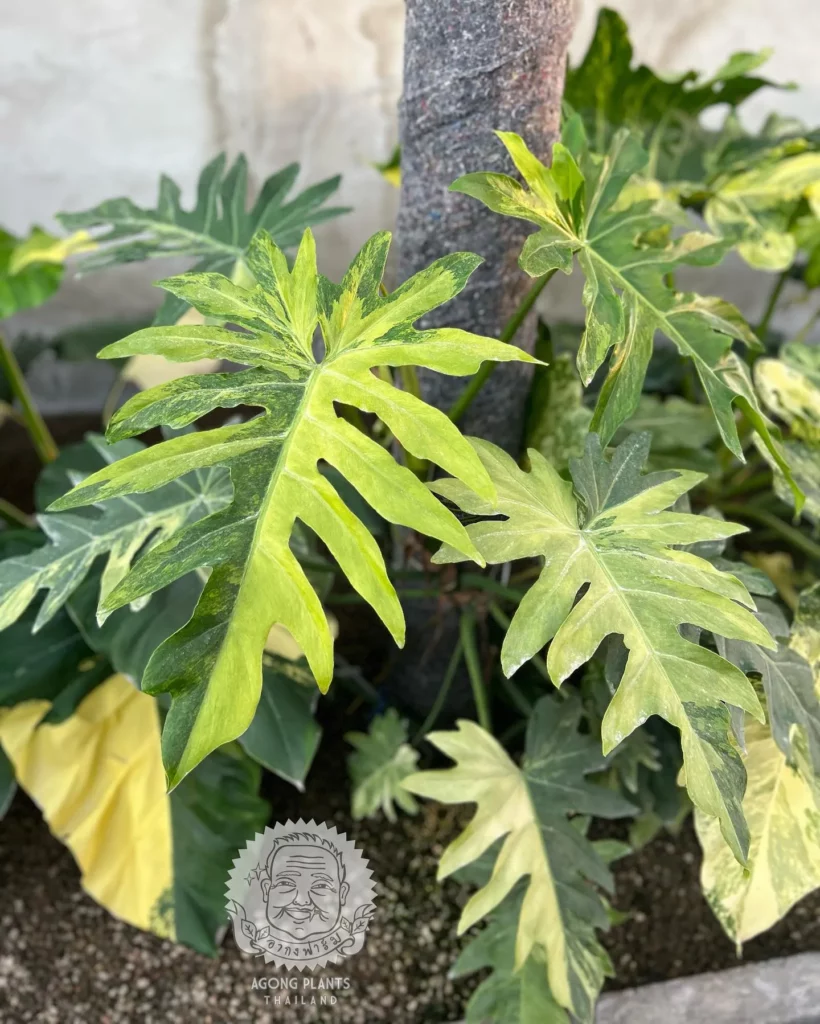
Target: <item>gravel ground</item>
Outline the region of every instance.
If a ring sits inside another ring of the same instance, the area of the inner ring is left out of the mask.
[[[445,975],[458,947],[454,928],[466,894],[458,885],[435,883],[435,859],[460,825],[452,810],[429,805],[417,818],[352,824],[347,816],[342,796],[309,799],[309,813],[348,831],[369,857],[379,885],[378,908],[364,952],[341,967],[327,967],[324,977],[348,977],[350,987],[337,993],[335,1006],[273,1005],[271,992],[254,987],[254,979],[285,977],[287,972],[263,967],[237,950],[230,935],[219,958],[214,960],[143,933],[113,919],[80,890],[78,873],[70,854],[49,833],[33,804],[20,795],[0,828],[0,1016],[2,1024],[135,1024],[145,1022],[184,1022],[188,1024],[319,1022],[323,1024],[442,1024],[459,1018],[472,983],[451,983]],[[691,826],[675,841],[663,836],[616,866],[617,906],[630,917],[603,937],[619,975],[610,988],[636,985],[738,965],[736,953],[709,910],[698,888],[699,850]],[[745,962],[820,948],[820,893],[803,900],[781,924],[744,947]],[[281,786],[282,799],[274,799],[277,821],[304,813],[304,799]]]
[[[366,950],[343,967],[329,966],[323,975],[349,978],[350,988],[336,993],[336,1006],[273,1006],[273,995],[253,986],[255,979],[288,977],[288,972],[265,966],[239,952],[229,934],[220,957],[214,960],[139,931],[112,918],[79,888],[79,874],[69,853],[49,833],[34,805],[19,795],[0,829],[0,1020],[7,1024],[131,1024],[135,1022],[178,1022],[204,1024],[264,1024],[289,1021],[358,1024],[388,1021],[398,1024],[436,1024],[457,1019],[469,988],[455,985],[445,977],[456,951],[455,926],[464,895],[457,885],[437,886],[433,857],[441,853],[440,833],[453,834],[452,814],[433,806],[415,820],[405,818],[395,826],[380,822],[354,825],[349,831],[369,857],[379,885],[376,917],[369,931]],[[323,817],[339,826],[351,826],[341,813]],[[276,819],[293,816],[287,808]]]

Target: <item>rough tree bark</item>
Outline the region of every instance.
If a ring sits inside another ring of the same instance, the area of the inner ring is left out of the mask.
[[[448,191],[449,185],[461,174],[482,170],[515,172],[493,130],[513,130],[523,135],[536,153],[546,159],[559,128],[567,46],[571,35],[572,0],[407,0],[404,92],[400,110],[402,157],[402,190],[398,229],[402,281],[449,251],[470,250],[486,258],[465,291],[426,321],[427,326],[446,324],[496,338],[532,283],[517,267],[517,256],[531,226],[491,214],[473,199]],[[446,602],[404,601],[407,618],[407,646],[395,663],[387,685],[393,699],[423,715],[435,699],[458,637],[459,608]],[[529,371],[521,364],[499,365],[460,423],[464,431],[482,436],[516,454],[520,448]],[[420,383],[425,399],[440,408],[448,409],[467,381],[421,370]],[[445,718],[470,708],[470,688],[465,673],[458,674],[445,706]],[[532,315],[520,330],[515,342],[532,352],[536,322]]]
[[[546,159],[558,133],[567,48],[572,29],[572,0],[407,0],[403,96],[400,108],[402,187],[398,229],[402,281],[448,251],[470,250],[483,256],[486,261],[476,272],[464,293],[425,321],[429,326],[441,323],[496,337],[531,283],[517,267],[517,256],[531,225],[493,215],[474,199],[447,191],[450,184],[461,174],[481,170],[515,172],[493,130],[513,130],[524,136],[535,153]],[[521,399],[531,370],[522,364],[500,365],[473,403],[461,424],[467,433],[476,433],[516,453],[520,444],[524,410]],[[462,389],[466,381],[421,370],[420,381],[425,399],[446,410]],[[532,352],[536,325],[531,315],[515,342]]]

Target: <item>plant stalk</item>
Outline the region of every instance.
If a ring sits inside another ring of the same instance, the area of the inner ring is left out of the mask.
[[[28,515],[7,500],[0,498],[0,518],[13,527],[22,527],[28,529],[34,528],[35,523],[33,517]]]
[[[44,464],[52,462],[58,457],[58,448],[34,401],[19,365],[6,339],[0,333],[0,367],[7,379],[14,395],[20,403],[24,423],[39,457]]]
[[[440,688],[433,705],[423,723],[414,736],[412,741],[413,745],[417,745],[433,727],[441,712],[453,681],[464,650],[462,640],[459,638],[446,669]]]
[[[511,343],[544,288],[557,271],[553,269],[535,281],[515,311],[506,323],[499,340],[505,343]],[[450,408],[448,415],[451,421],[456,423],[461,419],[496,368],[497,363],[488,361],[482,365]]]
[[[769,528],[793,547],[802,551],[812,559],[820,562],[820,545],[807,536],[798,529],[786,523],[774,514],[747,504],[721,501],[717,503],[718,507],[729,516],[736,516],[758,523]]]
[[[754,332],[763,343],[765,334],[775,311],[782,292],[789,277],[790,268],[786,268],[778,277],[772,289],[765,309],[762,317],[758,325]]]
[[[466,607],[460,616],[460,638],[473,693],[478,721],[482,728],[488,732],[492,733],[492,727],[488,696],[483,676],[477,642],[475,613],[471,607]]]

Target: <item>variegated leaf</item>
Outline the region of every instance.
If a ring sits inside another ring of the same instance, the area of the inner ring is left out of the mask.
[[[520,769],[491,735],[471,721],[458,721],[456,731],[431,733],[426,738],[457,763],[452,768],[413,774],[403,784],[415,794],[448,803],[474,803],[478,806],[470,825],[445,849],[439,864],[439,879],[475,862],[498,841],[502,841],[489,880],[466,903],[459,924],[459,934],[495,910],[525,876],[529,876],[517,918],[513,969],[527,972],[532,959],[544,965],[553,999],[585,1024],[593,1019],[595,1002],[605,975],[611,972],[610,960],[596,938],[595,929],[608,926],[605,904],[590,883],[612,890],[612,876],[592,845],[567,814],[590,814],[608,818],[622,817],[635,809],[617,794],[587,781],[584,776],[606,765],[593,740],[577,732],[582,709],[575,699],[560,703],[549,697],[540,699],[529,721],[525,754]]]
[[[734,405],[744,413],[788,479],[789,469],[779,445],[760,409],[745,363],[730,351],[734,340],[754,347],[760,344],[735,307],[721,299],[673,291],[667,277],[683,266],[714,266],[731,247],[731,242],[695,230],[669,242],[670,232],[683,212],[627,190],[628,183],[646,164],[647,156],[639,141],[624,128],[615,134],[610,151],[601,157],[590,152],[580,119],[573,117],[565,125],[561,142],[554,144],[551,168],[544,165],[515,133],[498,132],[527,187],[502,173],[472,173],[458,179],[451,188],[477,198],[495,212],[533,222],[540,229],[526,240],[518,262],[534,278],[556,270],[571,274],[575,258],[585,278],[586,327],[578,353],[578,369],[586,385],[610,356],[609,371],[600,392],[591,427],[607,442],[637,408],[657,330],[671,340],[682,355],[691,359],[712,409],[724,444],[742,461],[744,457],[735,422]]]
[[[71,232],[107,229],[95,236],[96,249],[79,261],[78,272],[85,273],[117,264],[169,257],[183,257],[198,261],[195,268],[197,272],[216,271],[229,275],[238,282],[247,279],[246,253],[254,233],[264,229],[281,248],[296,248],[305,228],[347,212],[346,208],[324,206],[327,199],[338,190],[338,176],[312,186],[289,199],[299,172],[299,164],[291,164],[264,180],[253,204],[247,207],[248,166],[242,154],[226,172],[225,154],[219,155],[204,168],[198,181],[196,204],[190,211],[182,208],[180,187],[165,174],[160,178],[157,208],[144,208],[124,197],[105,201],[86,211],[58,214],[61,224]],[[155,324],[176,324],[191,308],[186,298],[169,292],[155,319]]]
[[[488,564],[541,556],[546,561],[540,576],[522,600],[504,640],[501,655],[503,670],[509,676],[550,642],[546,668],[558,686],[593,656],[604,638],[620,634],[629,653],[621,681],[602,721],[603,752],[608,753],[651,715],[659,715],[680,729],[687,787],[694,804],[717,819],[736,857],[743,862],[748,850],[748,833],[741,809],[744,786],[743,765],[730,737],[729,704],[763,717],[753,686],[737,667],[680,634],[684,623],[730,638],[772,647],[776,644],[750,611],[755,605],[743,583],[679,545],[720,540],[745,531],[743,526],[704,516],[665,511],[704,477],[688,471],[640,475],[649,449],[649,435],[632,435],[606,460],[595,435],[589,435],[585,457],[570,463],[576,493],[538,453],[530,449],[531,471],[525,474],[502,450],[477,439],[474,444],[498,490],[498,498],[488,503],[456,480],[437,481],[433,487],[468,513],[508,517],[471,525],[467,530]],[[446,546],[433,559],[437,562],[461,561],[464,556]]]
[[[256,406],[265,411],[250,421],[178,436],[92,475],[52,507],[59,510],[156,489],[188,472],[218,465],[230,468],[235,497],[227,508],[183,529],[145,555],[102,603],[104,613],[136,600],[205,565],[213,568],[191,622],[158,647],[142,679],[145,690],[173,695],[162,741],[169,778],[174,784],[211,750],[245,731],[260,697],[262,649],[274,622],[285,627],[303,650],[321,690],[327,690],[333,674],[332,637],[320,600],[288,545],[297,518],[324,541],[355,589],[375,608],[399,645],[404,641],[404,617],[377,543],[317,465],[322,459],[343,475],[384,519],[420,530],[480,559],[463,527],[407,468],[336,412],[336,402],[377,415],[412,455],[438,464],[491,499],[495,489],[474,450],[444,414],[375,376],[374,367],[420,365],[457,376],[475,372],[485,359],[534,361],[518,348],[453,329],[415,330],[412,323],[459,292],[480,260],[471,254],[455,253],[441,259],[384,298],[379,291],[390,240],[388,232],[376,235],[365,245],[339,286],[317,275],[314,237],[306,231],[292,270],[283,252],[262,231],[250,245],[247,262],[259,283],[254,289],[241,288],[221,275],[193,273],[165,280],[164,286],[207,316],[235,323],[242,332],[209,326],[154,327],[105,348],[104,358],[154,353],[176,361],[223,356],[252,367],[243,371],[180,378],[137,395],[113,416],[107,436],[114,441],[161,424],[182,428],[215,407]],[[313,338],[318,323],[324,342],[324,358],[314,358]]]

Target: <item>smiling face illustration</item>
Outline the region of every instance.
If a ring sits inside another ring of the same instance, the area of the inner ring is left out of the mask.
[[[313,941],[329,934],[337,927],[341,916],[341,909],[347,898],[349,887],[344,880],[344,870],[339,852],[313,835],[303,834],[298,836],[298,842],[288,841],[292,838],[286,835],[272,850],[267,862],[265,876],[260,880],[266,904],[266,916],[273,932],[283,941]]]

